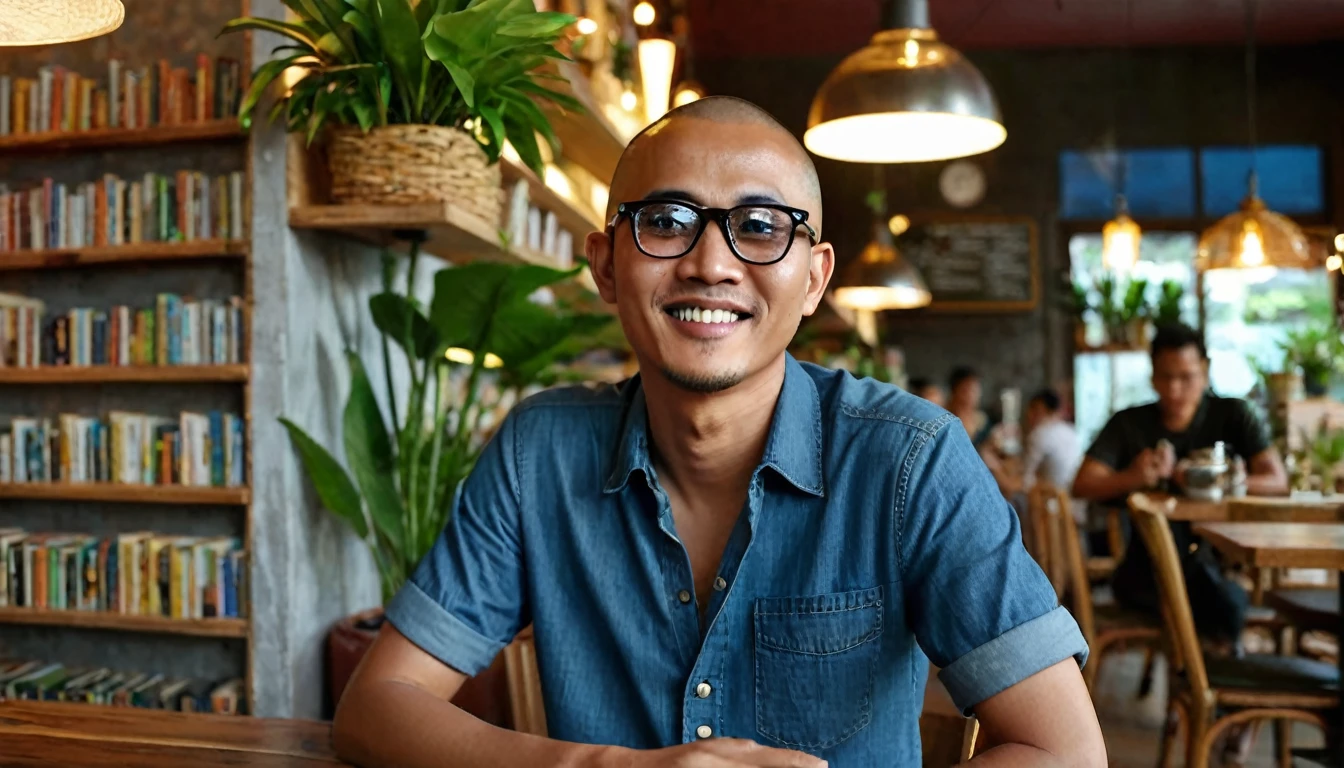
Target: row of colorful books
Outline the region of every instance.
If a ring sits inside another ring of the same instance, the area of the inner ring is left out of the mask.
[[[76,702],[113,706],[224,714],[244,714],[246,707],[246,685],[240,677],[220,680],[173,677],[162,674],[117,671],[107,668],[84,668],[33,660],[0,660],[0,699]]]
[[[151,173],[131,183],[113,174],[106,174],[99,180],[70,185],[46,178],[40,186],[18,191],[0,186],[0,251],[12,251],[116,245],[146,242],[179,242],[215,239],[242,239],[244,235],[245,199],[243,172],[233,172],[211,178],[199,171],[182,170],[171,176]]]
[[[0,430],[0,483],[85,482],[203,487],[242,487],[245,483],[244,422],[239,416],[213,411],[206,413],[182,412],[177,419],[114,410],[106,420],[64,413],[56,419],[14,418],[7,430]]]
[[[110,60],[104,83],[60,66],[41,66],[35,78],[0,76],[0,136],[57,132],[73,132],[107,128],[134,128],[195,123],[237,115],[243,78],[238,61],[226,57],[213,58],[203,53],[197,55],[194,68],[171,66],[167,59],[135,69],[116,59]]]
[[[238,539],[170,536],[144,532],[127,533],[101,538],[79,533],[33,533],[14,528],[0,530],[0,607],[20,607],[50,610],[93,611],[184,619],[235,618],[246,616],[247,557]]]
[[[106,310],[76,307],[50,321],[44,320],[45,307],[40,300],[0,293],[0,367],[172,365],[234,364],[242,362],[244,344],[244,318],[242,298],[236,296],[226,300],[195,300],[168,293],[158,294],[154,308],[136,308],[119,304]]]

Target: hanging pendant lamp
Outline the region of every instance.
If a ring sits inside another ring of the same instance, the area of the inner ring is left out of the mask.
[[[0,15],[0,46],[33,46],[77,41],[109,33],[121,26],[124,18],[124,9],[121,0],[5,0]]]
[[[1270,210],[1258,196],[1255,151],[1256,147],[1255,68],[1255,41],[1254,37],[1256,6],[1255,0],[1246,0],[1246,53],[1247,99],[1251,171],[1248,175],[1248,193],[1238,210],[1222,218],[1201,235],[1197,250],[1196,267],[1201,271],[1224,269],[1308,268],[1319,266],[1311,254],[1307,237],[1298,225],[1286,217]]]
[[[903,258],[896,247],[887,222],[880,218],[874,222],[874,238],[854,260],[841,272],[834,294],[835,301],[842,306],[857,310],[877,311],[916,308],[926,306],[931,302],[931,294],[915,266]]]
[[[1124,274],[1132,270],[1140,258],[1141,228],[1128,214],[1127,201],[1123,195],[1116,195],[1116,217],[1104,225],[1102,233],[1103,243],[1102,261],[1104,269]]]
[[[804,144],[817,155],[852,162],[889,163],[942,160],[986,152],[1000,145],[1007,138],[994,94],[980,72],[955,49],[940,41],[930,25],[927,0],[888,0],[883,20],[886,28],[874,35],[867,46],[846,58],[826,79],[812,102]]]

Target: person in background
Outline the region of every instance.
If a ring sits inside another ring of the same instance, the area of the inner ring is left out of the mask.
[[[1075,428],[1061,417],[1061,398],[1055,390],[1047,388],[1035,393],[1028,403],[1025,416],[1028,431],[1023,466],[1022,491],[1030,491],[1038,480],[1047,482],[1057,488],[1067,489],[1071,486],[1082,458],[1079,437]],[[1074,504],[1074,517],[1082,523],[1083,504]]]
[[[978,447],[989,437],[993,426],[989,417],[980,407],[982,395],[982,387],[978,373],[968,366],[957,366],[949,378],[949,401],[947,408],[960,419],[973,444]]]
[[[910,379],[908,392],[922,398],[939,407],[946,407],[946,399],[942,388],[927,378],[918,377]]]
[[[1247,492],[1253,495],[1280,495],[1288,493],[1287,473],[1263,423],[1242,399],[1220,397],[1209,391],[1209,361],[1204,343],[1198,332],[1184,324],[1160,327],[1151,345],[1152,382],[1158,401],[1122,411],[1112,417],[1087,452],[1073,484],[1073,497],[1122,508],[1131,493],[1155,489],[1165,480],[1180,488],[1184,480],[1184,466],[1176,461],[1222,440],[1232,453],[1245,459],[1248,469]],[[1243,588],[1225,577],[1211,549],[1193,534],[1190,523],[1172,522],[1172,531],[1182,563],[1196,627],[1207,639],[1236,646],[1244,625],[1248,598]],[[1114,596],[1121,605],[1158,616],[1160,608],[1151,557],[1140,537],[1132,536],[1113,578]],[[1164,450],[1157,447],[1162,440],[1172,447]]]

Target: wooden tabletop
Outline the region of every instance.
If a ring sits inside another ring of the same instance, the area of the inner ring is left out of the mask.
[[[0,703],[0,764],[7,766],[64,766],[96,768],[131,765],[158,768],[238,766],[272,768],[295,766],[329,767],[340,766],[330,745],[330,724],[308,721],[181,713],[80,704],[13,701]]]
[[[1209,501],[1177,496],[1171,497],[1159,494],[1149,494],[1151,498],[1162,504],[1167,498],[1174,498],[1176,503],[1167,515],[1169,520],[1195,522],[1236,521],[1257,522],[1263,521],[1327,523],[1344,523],[1344,499],[1337,497],[1330,499],[1305,499],[1286,497],[1245,497],[1215,501]]]
[[[1249,566],[1271,568],[1293,567],[1344,570],[1344,524],[1331,523],[1233,522],[1215,522],[1195,525],[1195,532],[1228,557]]]

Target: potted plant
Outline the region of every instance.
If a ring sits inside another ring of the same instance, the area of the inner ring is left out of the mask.
[[[1289,331],[1279,346],[1285,353],[1285,371],[1301,370],[1303,387],[1307,396],[1318,397],[1328,392],[1332,376],[1337,373],[1344,373],[1344,337],[1333,321],[1327,320],[1316,326]]]
[[[332,129],[328,153],[332,201],[392,204],[451,200],[497,227],[502,203],[498,158],[507,139],[530,168],[539,174],[544,170],[536,134],[557,145],[550,123],[533,99],[550,101],[572,110],[583,109],[574,98],[541,85],[541,80],[565,78],[538,71],[548,59],[566,59],[554,45],[575,18],[567,14],[537,11],[530,0],[285,0],[296,21],[247,17],[231,20],[220,34],[246,30],[266,30],[288,38],[278,57],[259,66],[240,108],[239,119],[247,127],[264,91],[287,69],[305,71],[270,112],[273,120],[283,115],[288,131],[304,134],[309,145],[325,127]]]
[[[579,270],[562,271],[536,266],[477,263],[442,270],[435,275],[433,299],[424,308],[411,295],[416,262],[414,249],[404,291],[393,290],[395,260],[385,256],[383,291],[369,299],[369,310],[381,338],[388,404],[384,413],[361,358],[347,352],[351,383],[342,421],[344,464],[294,422],[282,418],[322,505],[347,523],[369,549],[376,565],[384,604],[403,585],[446,523],[452,493],[473,467],[488,430],[500,415],[499,410],[520,398],[524,390],[542,380],[552,363],[587,350],[586,339],[611,323],[611,316],[566,313],[530,302],[529,296],[539,289],[571,277]],[[360,613],[340,623],[329,638],[330,680],[335,701],[381,623],[381,609]],[[402,349],[405,369],[402,379],[393,376],[391,345]],[[394,380],[408,382],[399,393]]]
[[[1065,281],[1067,285],[1068,292],[1065,299],[1066,307],[1073,317],[1074,323],[1074,341],[1076,349],[1087,349],[1091,347],[1087,337],[1088,321],[1097,311],[1092,298],[1091,287],[1086,283],[1077,279],[1070,279],[1066,277]]]
[[[1313,440],[1304,435],[1304,443],[1308,444],[1313,466],[1321,479],[1321,493],[1332,496],[1336,492],[1341,475],[1344,470],[1344,429],[1330,429],[1323,422]]]
[[[1122,301],[1118,294],[1119,282],[1113,273],[1107,272],[1097,277],[1095,287],[1099,297],[1095,309],[1105,331],[1105,344],[1110,345],[1119,345],[1124,343],[1125,335],[1125,320]]]
[[[1152,318],[1155,324],[1159,326],[1175,325],[1182,322],[1182,309],[1181,305],[1185,295],[1185,288],[1179,281],[1172,279],[1166,279],[1160,284],[1156,301],[1152,309]]]
[[[1122,343],[1131,348],[1138,348],[1146,346],[1148,342],[1148,320],[1149,308],[1147,298],[1148,279],[1135,277],[1130,279],[1126,286],[1120,310],[1120,322],[1122,326]]]

